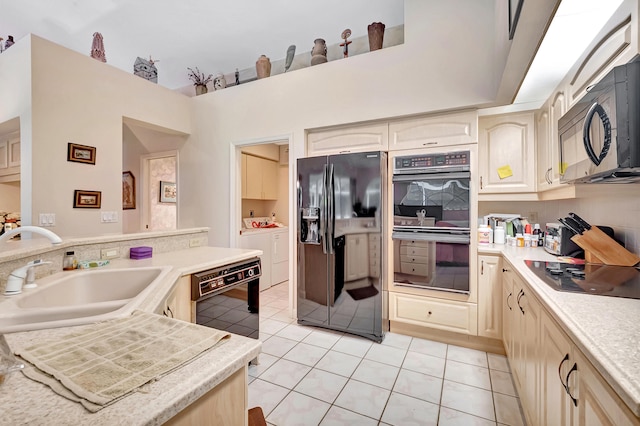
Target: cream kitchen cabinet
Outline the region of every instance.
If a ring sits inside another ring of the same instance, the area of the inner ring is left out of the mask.
[[[345,237],[345,282],[357,280],[369,277],[369,260],[368,235],[364,233],[362,234],[347,234]]]
[[[6,137],[0,137],[0,176],[6,177],[15,175],[17,179],[19,179],[20,167],[20,140],[19,136],[13,135]]]
[[[558,121],[566,110],[566,104],[565,97],[563,92],[557,92],[545,105],[541,110],[536,113],[536,140],[537,162],[537,191],[542,191],[555,188],[560,185],[560,175],[561,171],[559,142],[558,131]]]
[[[444,114],[394,121],[389,123],[389,151],[397,150],[469,144],[478,142],[478,115],[477,110]]]
[[[309,131],[307,135],[307,156],[316,156],[356,152],[377,151],[388,151],[388,124],[385,122],[373,124],[346,126],[328,129],[322,129]]]
[[[170,293],[165,302],[165,306],[162,313],[166,316],[188,322],[192,322],[195,323],[195,311],[191,308],[195,307],[191,299],[191,275],[187,275],[180,278],[180,279],[174,290]]]
[[[477,305],[473,303],[462,302],[393,292],[389,291],[389,316],[391,331],[394,331],[395,324],[406,324],[410,326],[420,326],[470,335],[477,336]]]
[[[511,366],[514,383],[521,399],[527,423],[534,425],[541,424],[538,420],[538,413],[540,388],[539,381],[539,363],[538,359],[540,348],[539,325],[540,321],[541,305],[528,286],[513,270],[511,265],[506,262],[502,277],[506,297],[503,306],[503,324],[508,325],[503,332],[506,352]]]
[[[242,197],[248,199],[253,199],[276,200],[278,197],[278,179],[277,175],[278,169],[278,164],[276,161],[265,159],[251,155],[246,154],[242,154],[242,176],[243,180],[242,187]]]
[[[479,190],[479,194],[512,193],[533,193],[536,189],[535,143],[534,139],[535,129],[534,112],[525,112],[479,117]]]
[[[501,256],[479,255],[478,261],[478,335],[491,338],[502,339],[502,270],[502,260]]]

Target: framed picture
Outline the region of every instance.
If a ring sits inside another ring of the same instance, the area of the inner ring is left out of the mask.
[[[77,162],[91,164],[95,164],[96,158],[96,148],[94,147],[81,145],[72,143],[68,143],[68,156],[67,160],[73,162]]]
[[[135,178],[131,171],[125,171],[122,176],[123,206],[123,210],[132,209],[136,208]]]
[[[509,40],[513,39],[518,21],[521,11],[524,0],[508,0],[509,14]]]
[[[160,202],[171,203],[176,203],[176,183],[174,182],[160,181]]]
[[[101,208],[101,191],[74,190],[74,208]]]

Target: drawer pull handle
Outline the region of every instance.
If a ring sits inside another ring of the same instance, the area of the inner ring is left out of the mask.
[[[562,365],[567,361],[569,360],[569,354],[567,353],[560,363],[558,369],[558,375],[561,382],[561,383],[565,389],[566,392],[566,386],[563,380],[561,372]]]
[[[509,298],[512,297],[512,293],[511,291],[507,297],[506,302],[508,307],[511,312],[512,308],[509,303]]]
[[[571,374],[575,371],[577,371],[577,365],[575,362],[572,368],[571,368],[566,377],[566,385],[565,389],[567,393],[571,399],[575,407],[577,407],[577,400],[571,393],[569,386],[569,378]]]
[[[481,261],[481,275],[484,275],[484,261]]]
[[[526,295],[525,294],[524,292],[521,288],[520,290],[517,297],[517,303],[519,308],[523,315],[525,314],[525,312],[521,304],[520,303],[521,298]]]

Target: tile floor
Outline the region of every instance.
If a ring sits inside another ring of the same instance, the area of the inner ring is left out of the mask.
[[[288,283],[282,283],[261,293],[260,335],[263,345],[258,365],[249,366],[249,408],[260,405],[269,425],[279,426],[298,425],[447,425],[524,425],[517,394],[514,388],[507,359],[503,356],[388,332],[381,345],[359,337],[314,327],[300,326],[288,314]]]

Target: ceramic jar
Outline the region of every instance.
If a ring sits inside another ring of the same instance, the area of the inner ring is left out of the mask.
[[[378,22],[374,22],[368,26],[368,37],[369,41],[370,51],[378,50],[382,48],[385,28],[385,24]]]
[[[324,39],[319,38],[314,41],[314,45],[311,51],[311,66],[319,64],[326,63],[327,61],[327,49],[326,44]]]
[[[202,84],[197,84],[193,86],[195,86],[195,89],[196,95],[200,95],[205,94],[208,92],[207,86]]]
[[[269,58],[262,54],[256,62],[256,71],[258,79],[269,77],[271,69],[271,64]]]

